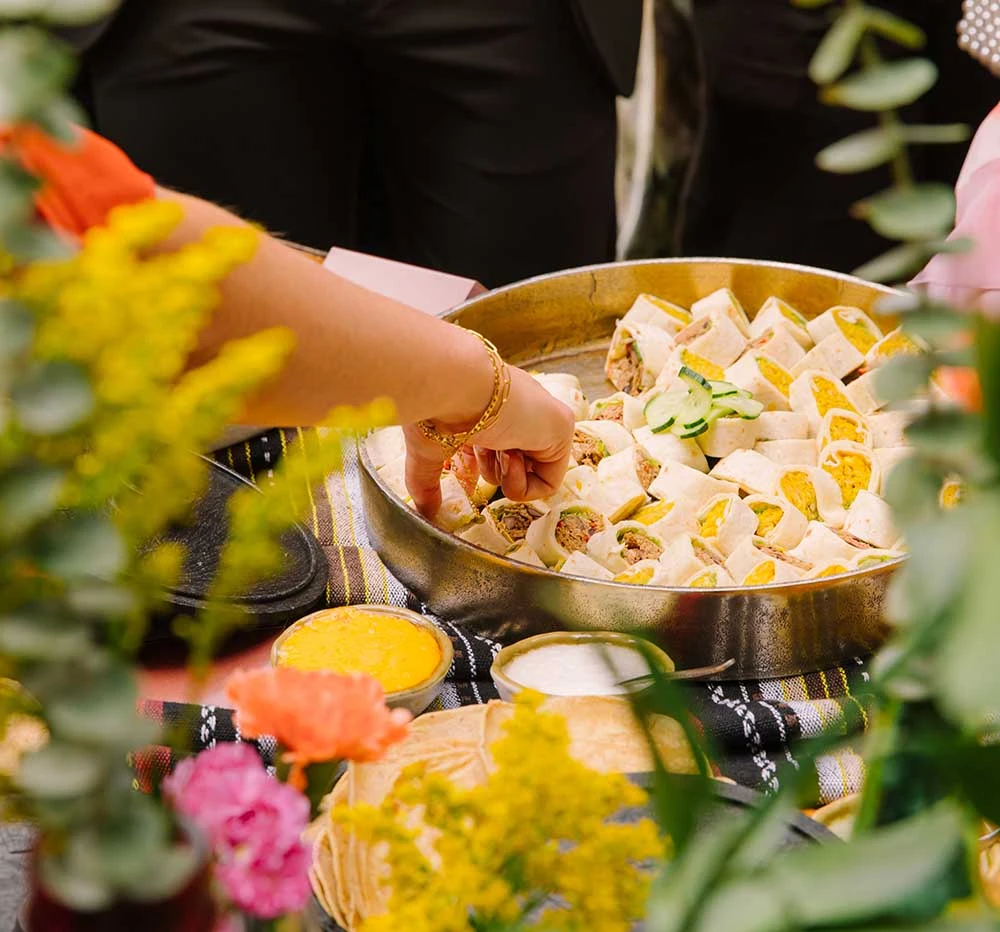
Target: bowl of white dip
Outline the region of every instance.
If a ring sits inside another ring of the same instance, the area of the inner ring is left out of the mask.
[[[551,632],[530,637],[502,649],[496,656],[491,667],[491,675],[502,699],[509,701],[522,689],[530,689],[547,696],[601,696],[622,695],[636,691],[637,685],[628,683],[650,673],[650,662],[655,663],[661,672],[673,672],[674,664],[667,654],[654,645],[625,634],[599,631],[595,632]]]

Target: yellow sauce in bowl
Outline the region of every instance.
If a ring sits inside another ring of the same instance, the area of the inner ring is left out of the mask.
[[[303,670],[327,670],[343,674],[367,674],[378,681],[386,693],[407,690],[429,680],[442,659],[441,649],[432,633],[405,618],[359,606],[318,612],[289,629],[276,647],[274,661],[275,665]]]

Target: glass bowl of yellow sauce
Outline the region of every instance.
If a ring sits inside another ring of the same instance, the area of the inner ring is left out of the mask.
[[[303,670],[327,670],[342,674],[365,674],[377,680],[384,690],[387,706],[406,709],[416,716],[424,711],[439,694],[453,659],[452,641],[437,625],[414,612],[390,605],[359,605],[326,609],[310,614],[291,625],[275,641],[271,654],[272,665]]]

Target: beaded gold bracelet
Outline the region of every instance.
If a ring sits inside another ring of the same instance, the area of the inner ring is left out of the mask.
[[[438,430],[430,420],[417,421],[417,427],[425,438],[439,444],[451,455],[469,444],[472,438],[486,430],[495,423],[509,398],[511,387],[511,379],[509,370],[493,343],[476,331],[467,331],[478,338],[486,348],[493,368],[494,381],[493,390],[489,403],[476,423],[468,430],[450,434]]]

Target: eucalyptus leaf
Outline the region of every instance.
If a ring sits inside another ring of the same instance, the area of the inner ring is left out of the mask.
[[[35,327],[34,317],[28,308],[18,302],[8,299],[0,299],[0,360],[9,360],[24,353],[31,344]],[[0,193],[6,186],[0,178]]]
[[[176,844],[162,850],[157,857],[155,870],[146,872],[141,876],[132,876],[123,886],[129,898],[141,902],[155,903],[165,900],[179,892],[191,879],[200,866],[196,851],[185,845]]]
[[[13,613],[0,616],[0,654],[24,661],[65,661],[77,656],[89,647],[90,641],[86,628],[71,621],[24,611],[18,615]]]
[[[115,811],[107,814],[101,823],[86,831],[77,833],[69,840],[70,852],[70,863],[91,863],[115,890],[142,884],[146,875],[156,873],[159,868],[159,861],[169,848],[169,823],[165,812],[154,798],[140,794],[130,793],[121,799]]]
[[[996,659],[1000,654],[1000,627],[996,623],[996,613],[1000,600],[1000,575],[996,567],[996,549],[997,529],[1000,525],[1000,496],[995,488],[977,498],[976,508],[957,509],[951,513],[961,517],[967,555],[964,584],[952,612],[948,635],[938,650],[935,671],[936,689],[942,708],[952,720],[969,730],[979,730],[990,717],[1000,711],[1000,679],[997,675]],[[940,542],[936,549],[941,560],[950,559],[947,548],[956,544],[953,534],[952,539]],[[932,571],[941,575],[941,569],[935,567]]]
[[[718,884],[703,907],[697,920],[693,925],[694,932],[765,932],[788,928],[784,905],[771,889],[765,887],[755,878],[741,878],[737,877]],[[643,927],[649,932],[660,932],[659,927],[651,927],[648,922]]]
[[[867,28],[879,35],[899,45],[912,50],[918,50],[926,45],[927,40],[924,31],[914,24],[879,7],[867,6],[865,12]]]
[[[11,395],[17,417],[24,429],[30,433],[42,435],[58,434],[77,426],[89,416],[94,408],[94,399],[86,370],[73,362],[60,360],[36,363],[13,385]]]
[[[973,332],[973,318],[969,315],[957,312],[952,307],[929,305],[920,309],[904,315],[902,321],[902,325],[904,332],[923,341],[933,349],[943,345],[954,345],[955,340]]]
[[[859,44],[865,33],[868,17],[865,8],[859,5],[846,7],[834,22],[821,41],[809,64],[809,76],[817,85],[826,85],[836,80],[848,70],[856,54]]]
[[[56,96],[35,114],[35,119],[38,125],[46,134],[68,146],[80,145],[80,133],[78,127],[87,122],[85,113],[73,100],[65,96]]]
[[[877,370],[875,378],[876,393],[888,403],[907,401],[926,388],[933,369],[933,362],[927,356],[899,355],[889,360]]]
[[[47,225],[36,223],[37,224],[16,226],[4,232],[3,246],[17,261],[23,264],[39,261],[56,261],[71,258],[72,249],[67,240],[59,236]]]
[[[31,26],[7,27],[0,34],[0,122],[9,125],[26,119],[61,92],[70,79],[74,68],[72,58],[62,46],[50,41],[46,33]]]
[[[35,547],[37,560],[43,570],[67,581],[88,577],[111,578],[124,567],[127,554],[124,543],[118,530],[107,516],[102,514],[84,514],[80,515],[65,515],[44,525]]]
[[[856,133],[826,147],[816,157],[817,166],[825,171],[843,174],[863,172],[892,160],[902,150],[902,141],[898,134],[889,128],[879,127]]]
[[[826,103],[867,112],[876,112],[896,109],[911,104],[925,94],[936,83],[938,72],[933,62],[919,57],[881,64],[855,73],[838,83],[821,89],[819,98]]]
[[[876,232],[888,238],[908,241],[925,240],[944,235],[951,227],[954,220],[955,204],[953,190],[945,184],[928,182],[902,188],[890,189],[856,204],[851,212],[866,219]]]
[[[928,259],[927,251],[922,245],[914,243],[905,243],[890,250],[854,270],[853,274],[865,280],[891,283],[905,280],[920,269]]]
[[[962,855],[964,826],[961,810],[949,803],[941,803],[903,822],[857,837],[848,844],[817,846],[789,851],[775,859],[761,878],[761,883],[785,904],[790,920],[789,927],[837,927],[866,920],[906,917],[906,902],[947,876]]]
[[[64,859],[50,856],[42,856],[39,867],[41,886],[53,897],[70,908],[83,913],[91,913],[108,908],[114,900],[114,890],[107,882],[102,880],[91,871],[83,871],[71,868]]]
[[[70,586],[66,592],[67,603],[72,610],[83,615],[96,616],[103,622],[120,619],[136,612],[140,604],[140,599],[135,591],[123,585],[97,579],[84,579]]]
[[[137,691],[133,676],[127,668],[119,664],[96,677],[84,678],[73,688],[49,697],[47,705],[48,717],[53,729],[65,738],[87,744],[121,747],[126,750],[151,741],[159,731],[153,723],[139,718],[136,711]]]
[[[93,792],[99,786],[105,772],[104,759],[92,750],[77,745],[51,740],[47,745],[22,757],[16,775],[16,782],[23,789],[40,798],[62,799],[76,797]]]
[[[0,230],[7,231],[17,225],[26,223],[33,215],[35,209],[34,196],[38,186],[36,179],[11,157],[0,157]]]
[[[942,752],[946,757],[945,763],[955,779],[961,792],[980,815],[996,824],[1000,824],[1000,795],[996,792],[1000,783],[1000,745],[962,745],[955,747],[949,747]]]
[[[9,536],[22,533],[50,515],[57,507],[65,482],[65,475],[56,468],[39,464],[26,464],[0,475],[0,536]]]
[[[965,510],[937,511],[933,516],[910,522],[906,526],[909,554],[905,570],[907,591],[912,609],[923,618],[936,619],[948,610],[970,581],[970,568],[973,558],[971,550],[973,542],[969,535]]]
[[[971,132],[968,126],[964,124],[944,124],[936,125],[910,124],[899,127],[899,132],[908,143],[917,145],[936,144],[956,144],[965,142],[970,138]]]
[[[937,454],[942,454],[945,458],[966,456],[970,450],[974,451],[979,444],[981,426],[978,418],[959,409],[933,409],[912,422],[907,429],[907,440],[926,455],[933,457]]]

